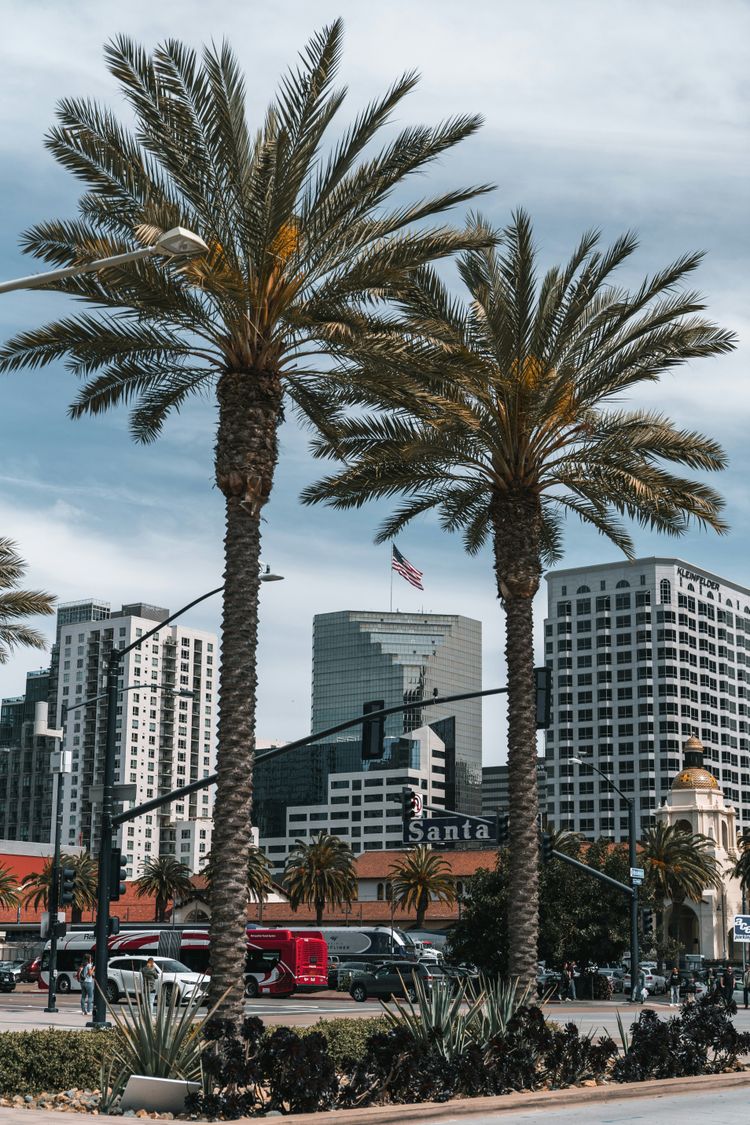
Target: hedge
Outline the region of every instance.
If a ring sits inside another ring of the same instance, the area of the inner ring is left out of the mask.
[[[365,1053],[365,1045],[368,1038],[375,1033],[388,1031],[390,1025],[383,1017],[353,1018],[326,1019],[322,1019],[309,1027],[295,1027],[294,1030],[301,1034],[316,1032],[321,1032],[327,1042],[329,1052],[337,1068],[340,1068],[344,1059],[361,1060]],[[268,1033],[273,1029],[267,1028]]]
[[[113,1034],[105,1031],[93,1032],[55,1030],[51,1029],[20,1032],[0,1032],[0,1095],[35,1094],[45,1091],[60,1092],[75,1088],[94,1089],[99,1086],[100,1066]]]

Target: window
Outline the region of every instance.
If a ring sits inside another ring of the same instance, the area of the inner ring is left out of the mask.
[[[620,579],[616,584],[616,589],[622,589],[630,587],[630,583],[624,579]]]
[[[586,584],[581,586],[576,589],[576,594],[583,594],[590,593],[590,589]]]
[[[660,583],[660,600],[661,604],[671,604],[671,582],[667,579],[662,579]]]

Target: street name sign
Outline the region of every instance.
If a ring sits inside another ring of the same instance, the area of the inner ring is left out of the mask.
[[[450,814],[445,816],[420,818],[407,821],[404,826],[403,841],[408,844],[456,842],[460,841],[497,842],[497,816],[482,818],[469,818],[460,814]]]
[[[737,915],[734,917],[733,940],[736,942],[750,942],[750,915]]]

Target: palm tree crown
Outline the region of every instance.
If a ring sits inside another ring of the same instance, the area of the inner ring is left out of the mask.
[[[23,623],[23,619],[35,616],[52,614],[54,610],[54,598],[46,593],[20,590],[17,587],[27,567],[17,552],[15,543],[9,539],[0,537],[0,663],[6,663],[12,651],[20,645],[40,649],[46,648],[47,641],[42,634]]]
[[[712,841],[707,837],[689,832],[677,825],[667,825],[661,822],[655,826],[647,829],[643,835],[640,847],[647,879],[659,899],[680,903],[687,899],[698,903],[707,888],[721,889],[722,884],[721,875],[716,859],[710,852]]]
[[[256,846],[251,846],[249,854],[247,878],[247,890],[251,900],[258,901],[266,898],[272,887],[270,864],[265,854]],[[213,885],[221,876],[211,851],[205,856],[204,865],[199,873],[205,878],[209,897]]]
[[[313,837],[310,844],[297,840],[295,849],[289,856],[286,862],[283,883],[289,895],[290,904],[295,911],[300,904],[313,905],[316,911],[316,924],[321,926],[326,903],[336,906],[351,902],[356,895],[356,880],[352,850],[338,837],[322,831]]]
[[[452,189],[412,201],[396,191],[480,126],[477,116],[459,116],[433,128],[411,125],[391,136],[380,150],[373,147],[417,80],[412,73],[399,78],[381,98],[364,108],[338,139],[331,134],[346,93],[334,86],[341,53],[342,26],[339,20],[313,37],[257,127],[247,119],[245,85],[230,46],[206,48],[201,56],[172,39],[149,54],[123,36],[106,46],[106,59],[132,115],[132,124],[122,125],[111,110],[87,99],[65,98],[46,143],[57,160],[84,184],[77,218],[41,223],[23,235],[23,248],[50,263],[67,266],[157,243],[161,233],[180,224],[200,233],[210,249],[199,260],[164,263],[152,258],[47,284],[75,297],[89,310],[17,336],[0,349],[0,371],[37,367],[65,359],[69,370],[86,381],[69,412],[74,418],[130,403],[132,435],[144,443],[157,437],[167,416],[195,395],[214,396],[219,407],[214,476],[225,503],[225,558],[216,803],[221,810],[211,841],[223,873],[211,910],[212,1002],[220,1002],[223,1013],[242,1018],[246,909],[245,868],[250,843],[261,512],[272,490],[278,452],[278,431],[287,403],[311,426],[328,428],[328,385],[349,382],[348,359],[396,349],[404,333],[393,304],[416,268],[479,242],[476,232],[459,232],[432,220],[485,188]],[[368,394],[376,394],[381,380],[373,361]]]
[[[158,856],[144,861],[142,875],[135,881],[136,895],[140,897],[153,897],[155,901],[155,921],[166,921],[168,902],[178,897],[188,897],[194,890],[191,880],[189,867],[171,856]]]
[[[430,899],[436,899],[441,903],[452,904],[456,899],[454,883],[450,875],[450,867],[446,860],[421,843],[390,868],[389,875],[394,903],[398,906],[408,910],[416,909],[416,928],[422,928]]]
[[[733,877],[738,879],[743,892],[747,894],[750,884],[750,832],[746,828],[742,833],[738,833],[737,840],[737,860],[731,868],[731,873]]]
[[[98,871],[97,863],[87,851],[76,855],[60,854],[60,868],[71,868],[75,873],[73,882],[72,921],[81,921],[82,912],[95,908]],[[53,862],[51,857],[44,862],[41,872],[33,873],[26,878],[21,888],[25,904],[37,909],[41,907],[48,909],[53,873]]]
[[[14,908],[20,904],[19,886],[17,877],[7,868],[0,866],[0,906],[7,908]]]
[[[532,602],[544,567],[560,557],[563,519],[568,513],[581,517],[631,557],[635,548],[621,518],[626,515],[646,527],[677,536],[692,522],[724,532],[719,495],[705,483],[670,471],[671,464],[703,472],[723,468],[726,458],[716,441],[677,427],[660,412],[625,409],[618,404],[629,390],[689,360],[728,352],[734,339],[701,316],[704,305],[697,295],[678,288],[700,262],[700,254],[684,256],[629,293],[613,283],[613,273],[636,249],[636,238],[626,234],[606,250],[598,250],[598,233],[585,234],[567,265],[550,269],[540,278],[529,218],[519,211],[496,245],[468,252],[460,260],[460,274],[469,296],[466,303],[452,296],[431,267],[419,270],[401,308],[412,329],[412,346],[385,358],[397,387],[389,410],[357,411],[337,421],[334,435],[316,438],[316,454],[344,461],[343,469],[302,493],[307,503],[324,500],[343,510],[371,500],[404,495],[400,508],[381,525],[378,540],[390,539],[419,514],[435,510],[445,531],[462,530],[467,551],[475,553],[488,541],[492,548],[497,590],[505,611],[509,729],[511,974],[531,983],[536,973],[538,900],[537,794]],[[363,380],[372,365],[367,357],[360,364]]]

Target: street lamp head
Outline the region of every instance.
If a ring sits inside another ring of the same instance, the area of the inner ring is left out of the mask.
[[[271,582],[283,580],[284,576],[271,572],[270,565],[267,565],[265,569],[260,576],[260,582]]]
[[[178,226],[162,234],[154,246],[154,252],[170,257],[186,257],[208,253],[209,247],[200,236],[185,228]]]
[[[577,757],[570,757],[572,758],[568,759],[571,763],[579,765],[583,765],[582,759],[581,759]]]

